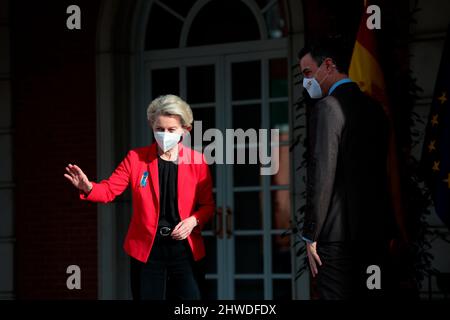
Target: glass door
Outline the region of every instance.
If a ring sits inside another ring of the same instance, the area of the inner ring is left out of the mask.
[[[165,94],[175,94],[180,96],[188,102],[192,109],[195,122],[190,134],[191,146],[200,151],[210,142],[203,142],[203,133],[210,128],[216,128],[223,132],[225,127],[223,119],[224,110],[223,65],[221,57],[203,57],[199,59],[186,59],[166,60],[147,63],[146,81],[150,86],[148,101]],[[210,164],[210,168],[214,184],[213,189],[216,205],[216,213],[214,221],[206,225],[202,233],[204,237],[207,252],[205,264],[206,268],[206,298],[211,300],[227,298],[225,277],[227,273],[226,265],[225,242],[223,234],[224,225],[222,220],[225,194],[224,189],[224,169],[223,165]]]
[[[235,165],[226,164],[225,180],[226,190],[224,223],[226,227],[225,250],[228,257],[227,264],[227,299],[291,299],[292,283],[290,241],[289,236],[282,236],[289,227],[290,213],[289,185],[288,106],[287,78],[288,70],[287,60],[281,52],[270,52],[234,55],[227,56],[225,60],[226,79],[225,114],[226,128],[245,131],[249,134],[253,128],[257,134],[259,129],[279,129],[281,142],[278,148],[280,165],[278,173],[272,176],[260,176],[260,165],[250,163],[249,155],[258,145],[250,144],[246,141],[234,141]],[[241,164],[236,162],[238,153],[245,154],[246,163]]]
[[[226,129],[258,130],[275,128],[280,129],[279,172],[272,176],[261,176],[259,163],[249,164],[249,151],[258,147],[247,142],[233,142],[234,164],[211,164],[210,168],[213,176],[216,213],[214,221],[207,226],[203,233],[206,245],[206,269],[207,299],[291,299],[292,284],[290,238],[282,234],[289,228],[290,212],[289,182],[288,93],[288,64],[284,49],[243,54],[226,55],[222,54],[206,57],[151,61],[146,66],[147,102],[163,94],[176,94],[186,99],[192,108],[195,121],[200,121],[191,132],[191,140],[194,147],[197,141],[204,147],[211,142],[203,142],[202,136],[208,128],[219,128],[225,143]],[[238,152],[245,152],[245,164],[236,163]],[[224,156],[227,149],[224,144]]]
[[[213,63],[193,65],[191,64],[185,67],[183,73],[185,77],[186,98],[193,111],[194,119],[197,123],[191,132],[192,144],[197,150],[203,150],[210,142],[204,142],[202,138],[205,131],[212,128],[223,129],[223,122],[221,119],[223,113],[222,109],[223,103],[220,72],[221,67],[219,58],[215,58]],[[204,238],[207,254],[205,259],[206,275],[206,299],[213,300],[225,298],[223,294],[224,290],[224,286],[223,275],[227,272],[223,262],[225,256],[224,249],[223,236],[219,229],[223,226],[222,222],[217,220],[222,218],[223,194],[223,169],[221,165],[211,164],[210,168],[214,183],[214,193],[216,204],[216,214],[213,221],[206,226],[202,233]]]

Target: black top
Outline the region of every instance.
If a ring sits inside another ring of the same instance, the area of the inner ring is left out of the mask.
[[[178,209],[177,188],[177,182],[178,168],[176,163],[172,161],[167,161],[162,159],[158,157],[159,186],[160,192],[160,205],[159,226],[168,226],[173,228],[180,222],[180,218]]]

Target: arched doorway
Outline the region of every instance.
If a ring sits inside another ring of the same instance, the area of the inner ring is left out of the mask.
[[[259,176],[259,165],[212,165],[217,207],[216,224],[204,232],[207,245],[207,278],[209,299],[266,299],[291,297],[291,270],[289,238],[280,236],[290,224],[289,196],[288,125],[288,83],[287,40],[283,22],[284,13],[279,1],[234,0],[230,1],[201,0],[197,1],[184,1],[184,8],[174,1],[155,1],[150,10],[144,53],[146,102],[162,94],[174,93],[183,97],[192,105],[195,119],[202,121],[202,129],[217,128],[225,133],[225,129],[250,128],[280,128],[283,139],[281,150],[281,171],[275,176]],[[142,144],[148,143],[149,135],[144,135]],[[199,133],[194,130],[193,134],[194,142]]]
[[[291,75],[291,64],[293,53],[302,43],[302,32],[287,34],[288,14],[293,14],[287,7],[288,1],[276,0],[186,0],[182,1],[159,0],[137,2],[130,10],[132,19],[128,24],[132,36],[127,45],[131,48],[128,54],[118,54],[123,67],[111,66],[117,71],[112,78],[130,77],[130,88],[119,93],[112,88],[110,93],[122,106],[113,110],[118,118],[117,109],[124,109],[123,114],[129,114],[129,127],[119,128],[122,136],[128,136],[131,147],[149,144],[151,137],[144,115],[149,102],[160,94],[172,93],[180,95],[188,101],[193,109],[195,120],[202,120],[203,131],[212,126],[221,130],[235,128],[279,128],[281,133],[280,170],[276,176],[259,176],[259,165],[212,165],[217,208],[217,219],[204,233],[207,245],[207,269],[208,297],[214,299],[288,299],[296,296],[293,288],[295,270],[290,238],[281,236],[288,227],[292,212],[292,176],[289,169],[293,157],[289,153],[289,136],[292,126],[291,106],[293,99]],[[127,261],[121,249],[121,241],[129,220],[130,203],[125,201],[111,208],[100,208],[99,237],[100,285],[105,293],[100,297],[121,298],[129,296],[127,274]],[[98,111],[109,126],[100,125],[99,132],[105,142],[98,153],[99,173],[111,171],[111,163],[117,162],[118,152],[113,140],[106,137],[116,125]],[[106,109],[111,99],[100,91],[100,106]],[[289,24],[301,24],[301,15]],[[294,4],[294,12],[302,12]],[[114,233],[119,234],[119,239],[114,239]],[[115,10],[120,10],[119,0]]]

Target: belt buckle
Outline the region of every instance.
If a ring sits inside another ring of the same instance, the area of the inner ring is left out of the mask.
[[[170,235],[172,230],[170,227],[164,226],[159,229],[159,234],[164,237],[166,237]]]

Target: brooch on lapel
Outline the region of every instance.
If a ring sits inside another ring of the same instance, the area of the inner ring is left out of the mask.
[[[142,176],[140,183],[141,187],[145,187],[147,183],[148,173],[149,172],[145,171]]]

